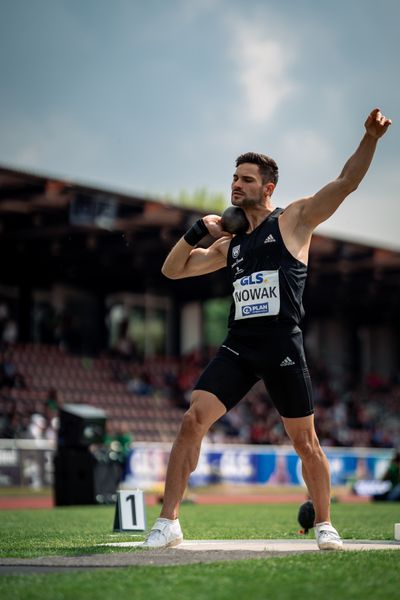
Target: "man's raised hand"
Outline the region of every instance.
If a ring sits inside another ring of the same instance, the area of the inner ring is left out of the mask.
[[[378,139],[384,135],[389,127],[391,125],[392,121],[384,116],[378,107],[372,110],[365,123],[365,128],[367,133],[376,139]]]

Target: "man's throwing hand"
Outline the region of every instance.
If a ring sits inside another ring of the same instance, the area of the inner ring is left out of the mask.
[[[211,214],[204,217],[203,216],[203,220],[211,236],[215,238],[226,237],[230,235],[227,232],[223,231],[221,223],[221,218],[219,215]]]
[[[365,123],[366,132],[370,135],[376,139],[378,139],[383,136],[386,132],[392,121],[384,116],[381,112],[379,108],[375,108],[370,114],[367,119]]]

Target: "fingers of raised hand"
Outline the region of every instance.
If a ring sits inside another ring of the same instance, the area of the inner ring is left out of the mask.
[[[385,133],[392,121],[382,114],[379,108],[375,108],[370,114],[365,124],[368,130],[372,131],[379,137]]]
[[[375,119],[377,123],[381,125],[385,125],[388,120],[383,114],[379,111],[376,115]]]

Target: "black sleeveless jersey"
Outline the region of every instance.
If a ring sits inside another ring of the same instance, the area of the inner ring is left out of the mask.
[[[261,334],[273,324],[285,324],[298,325],[304,315],[302,299],[307,273],[307,266],[293,257],[284,244],[277,219],[284,209],[277,208],[258,226],[250,234],[244,233],[236,235],[230,243],[227,259],[227,269],[232,288],[233,301],[230,312],[228,326],[231,333],[254,334]]]

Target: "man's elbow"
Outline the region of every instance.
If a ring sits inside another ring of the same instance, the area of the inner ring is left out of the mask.
[[[161,269],[161,273],[166,277],[171,280],[180,279],[182,276],[179,272],[175,272],[164,265],[163,265]]]
[[[357,180],[353,178],[349,177],[343,177],[340,182],[342,187],[344,196],[346,196],[352,193],[357,190],[358,187],[360,182]]]
[[[349,195],[357,190],[359,185],[359,182],[354,182],[350,184],[349,184],[346,189],[346,195]]]

